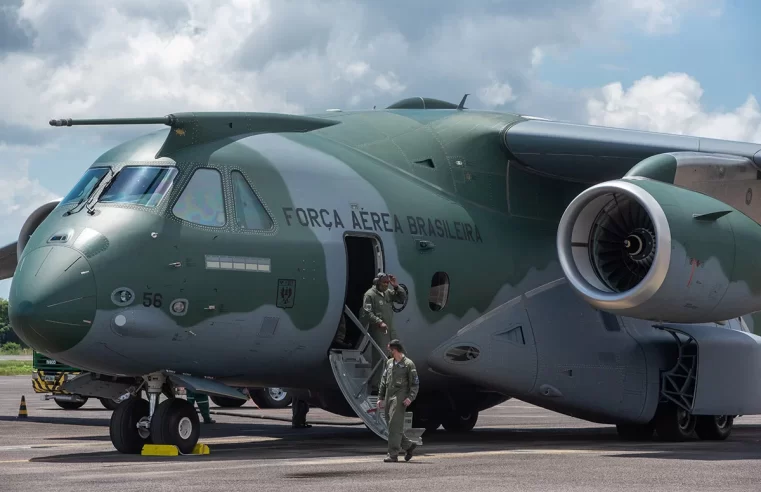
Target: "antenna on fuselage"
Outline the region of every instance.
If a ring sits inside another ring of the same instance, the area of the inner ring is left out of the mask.
[[[467,92],[463,97],[458,106],[456,109],[458,110],[462,110],[464,109],[464,105],[466,100],[469,95]]]

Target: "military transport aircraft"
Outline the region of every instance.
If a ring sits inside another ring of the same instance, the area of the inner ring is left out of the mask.
[[[51,126],[145,124],[169,126],[114,147],[96,160],[64,199],[41,206],[25,221],[17,242],[2,249],[0,278],[13,277],[9,301],[11,325],[28,346],[89,372],[66,383],[73,393],[122,399],[110,421],[112,443],[122,453],[138,453],[146,442],[172,444],[189,453],[200,436],[197,413],[184,399],[159,399],[177,385],[219,397],[246,398],[235,388],[251,386],[297,388],[315,405],[340,415],[358,415],[378,436],[387,437],[386,424],[374,409],[376,397],[369,390],[371,350],[385,350],[372,342],[358,320],[363,294],[378,271],[394,273],[408,296],[394,306],[396,329],[420,375],[421,393],[412,406],[411,436],[442,425],[449,431],[472,430],[480,412],[511,397],[589,421],[616,425],[622,438],[726,439],[737,415],[761,413],[761,338],[752,333],[749,314],[761,309],[761,145],[573,124],[511,114],[470,110],[463,105],[422,97],[405,99],[382,110],[332,111],[312,116],[254,113],[181,113],[152,118],[50,121]],[[341,315],[347,318],[352,349],[331,349]]]

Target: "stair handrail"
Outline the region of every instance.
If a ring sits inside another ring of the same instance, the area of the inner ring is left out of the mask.
[[[368,337],[373,346],[379,351],[385,359],[386,353],[369,334],[367,330],[359,321],[347,305],[344,305],[344,312],[349,318],[360,330],[364,335]]]

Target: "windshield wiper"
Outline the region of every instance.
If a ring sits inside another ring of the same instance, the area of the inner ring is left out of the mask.
[[[103,182],[103,178],[101,178],[92,188],[86,197],[81,198],[73,207],[65,212],[63,216],[68,216],[78,212],[80,210],[76,210],[84,203],[87,204],[87,202],[93,194]],[[110,174],[114,173],[110,167],[108,169],[108,173]]]
[[[113,179],[115,174],[111,168],[109,168],[109,172],[102,182],[106,185],[102,188],[101,192],[95,195],[91,192],[87,199],[85,203],[85,207],[89,215],[94,215],[94,208],[95,204],[99,198],[101,196],[109,189],[114,181]],[[91,198],[96,198],[91,202],[90,204]],[[94,187],[93,192],[96,191]]]

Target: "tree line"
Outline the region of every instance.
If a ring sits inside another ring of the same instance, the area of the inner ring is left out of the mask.
[[[6,299],[0,298],[0,354],[12,354],[19,351],[26,346],[18,337],[12,329],[10,325],[8,310],[8,302]]]

